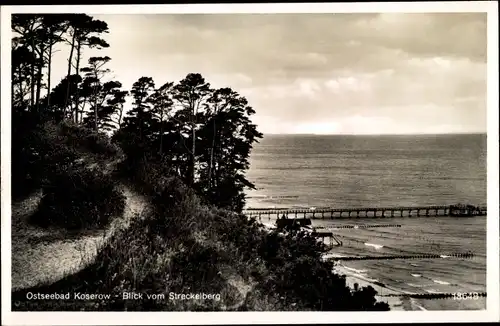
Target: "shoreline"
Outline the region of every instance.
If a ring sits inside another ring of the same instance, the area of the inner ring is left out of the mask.
[[[415,310],[410,300],[407,300],[400,297],[383,297],[379,295],[384,294],[384,295],[391,294],[400,294],[401,292],[391,288],[383,287],[361,277],[354,276],[341,265],[334,266],[334,271],[346,277],[346,282],[350,288],[354,288],[354,284],[357,283],[360,288],[370,286],[377,291],[376,300],[382,302],[386,302],[389,306],[391,311],[411,311]]]
[[[346,277],[346,283],[350,288],[354,288],[354,284],[357,283],[360,288],[370,286],[377,291],[376,300],[380,302],[386,302],[389,306],[391,311],[410,311],[417,310],[412,303],[411,299],[406,300],[400,297],[382,297],[378,294],[400,294],[401,292],[387,287],[383,287],[372,282],[366,279],[352,275],[346,268],[338,264],[334,267],[333,271]],[[270,231],[276,228],[276,227],[273,223],[265,222],[259,222],[266,230]],[[337,255],[330,253],[325,253],[323,256],[324,257],[328,256],[333,257]],[[425,310],[424,308],[420,307],[420,310]]]

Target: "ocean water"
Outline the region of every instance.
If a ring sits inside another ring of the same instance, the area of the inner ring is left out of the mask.
[[[331,207],[340,208],[444,205],[466,203],[486,206],[486,135],[481,134],[466,135],[362,136],[269,135],[255,145],[250,159],[251,165],[246,177],[257,186],[257,190],[247,192],[247,207]],[[384,260],[364,261],[346,261],[342,263],[353,276],[381,282],[400,292],[417,293],[450,292],[486,292],[486,216],[465,218],[437,217],[399,217],[379,219],[367,218],[355,219],[313,220],[313,225],[329,227],[350,224],[398,224],[402,227],[341,229],[334,231],[344,246],[333,248],[332,253],[340,255],[384,255],[434,253],[472,252],[476,255],[470,259],[449,258],[445,259]],[[471,309],[485,309],[485,298],[477,300],[413,300],[414,306],[432,310]]]

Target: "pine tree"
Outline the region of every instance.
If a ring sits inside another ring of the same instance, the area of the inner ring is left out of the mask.
[[[207,163],[200,186],[210,201],[218,206],[232,209],[238,211],[244,207],[244,188],[254,188],[253,184],[246,179],[245,173],[249,168],[249,158],[253,143],[263,136],[249,118],[256,112],[248,104],[247,100],[228,87],[215,91],[210,101],[211,109],[206,111],[207,119],[201,132],[204,143],[201,147],[205,149],[202,158]]]
[[[116,88],[120,88],[122,84],[115,82],[109,82],[103,85],[102,80],[103,77],[111,71],[104,67],[111,59],[107,57],[91,57],[88,61],[88,66],[81,69],[81,72],[85,73],[86,86],[91,89],[91,111],[93,115],[89,114],[86,118],[84,122],[86,125],[92,124],[92,126],[96,132],[99,130],[99,116],[104,117],[111,115],[113,112],[103,113],[103,106],[112,92]],[[84,102],[82,111],[85,111],[85,100]]]
[[[196,159],[196,144],[197,140],[196,136],[196,132],[199,127],[201,112],[199,111],[205,107],[205,102],[211,93],[210,84],[198,73],[190,73],[174,87],[174,97],[181,109],[176,115],[177,119],[184,122],[191,137],[190,142],[192,147],[188,149],[189,159],[187,173],[186,177],[187,183],[191,186],[195,185],[196,167],[197,166]]]
[[[171,91],[174,84],[173,82],[167,82],[159,88],[150,96],[149,101],[152,105],[152,116],[154,120],[157,125],[158,133],[158,141],[159,145],[158,154],[161,156],[163,153],[163,146],[164,134],[166,130],[165,127],[166,120],[171,114],[173,107],[174,102],[173,101]]]
[[[80,72],[80,63],[82,52],[84,47],[93,48],[97,48],[99,49],[109,47],[109,44],[104,40],[97,36],[108,32],[108,24],[85,14],[75,14],[70,16],[69,23],[71,27],[70,39],[66,42],[71,45],[70,56],[68,62],[68,69],[67,76],[71,75],[71,69],[73,66],[77,74]],[[80,102],[79,89],[77,87],[77,93],[75,96],[76,99],[73,110],[73,120],[78,123],[79,100]],[[66,102],[69,106],[69,88],[67,91],[67,98]],[[74,67],[72,62],[74,51],[76,51]]]

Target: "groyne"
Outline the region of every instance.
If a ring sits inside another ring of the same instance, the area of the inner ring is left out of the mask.
[[[439,254],[429,254],[407,255],[394,255],[372,256],[351,256],[333,257],[327,259],[329,260],[338,261],[342,260],[343,261],[370,260],[385,260],[408,259],[436,259],[459,258],[473,258],[475,255],[472,253],[466,252],[468,253],[461,253]]]

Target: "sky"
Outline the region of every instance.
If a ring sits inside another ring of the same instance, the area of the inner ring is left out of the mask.
[[[392,13],[382,14],[345,13],[341,14],[214,14],[92,15],[97,19],[107,22],[110,32],[103,37],[110,45],[109,49],[85,51],[84,60],[91,56],[108,56],[112,59],[108,64],[113,76],[129,89],[140,76],[152,76],[158,86],[170,81],[178,81],[191,72],[201,73],[213,87],[231,87],[247,99],[256,112],[252,119],[263,134],[284,133],[349,134],[401,134],[486,132],[486,35],[487,25],[485,13]],[[66,47],[55,54],[53,75],[53,83],[57,83],[65,74],[68,51]]]

